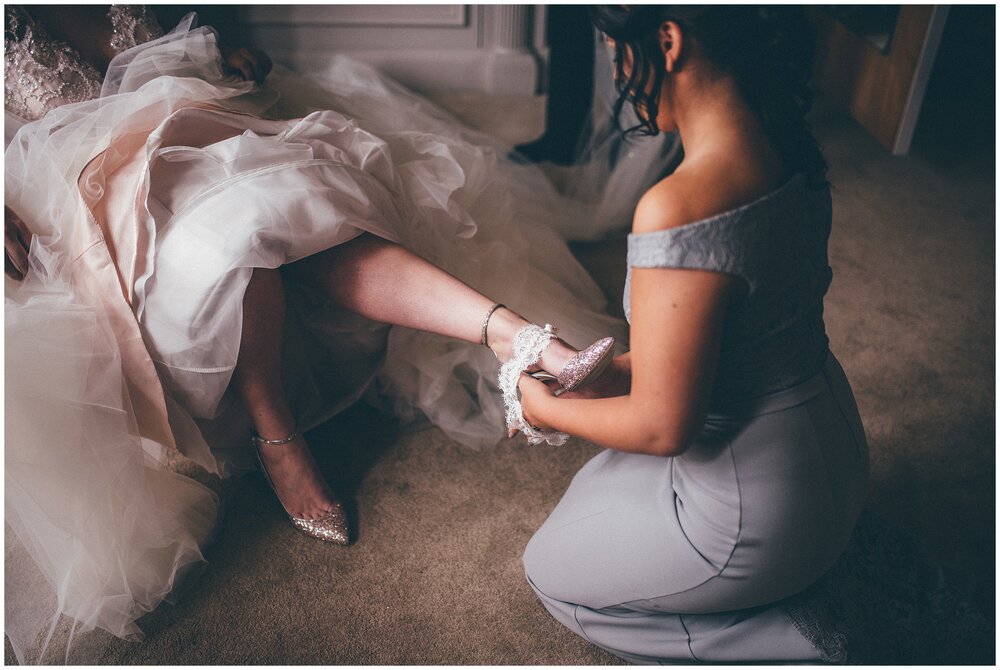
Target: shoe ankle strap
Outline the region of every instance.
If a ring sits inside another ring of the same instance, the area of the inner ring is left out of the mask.
[[[487,312],[481,327],[481,333],[480,344],[489,347],[488,342],[488,327],[490,319],[494,312],[498,309],[507,307],[501,303],[495,303]]]
[[[300,435],[298,426],[297,425],[291,434],[284,438],[273,440],[266,439],[262,437],[254,431],[252,431],[251,439],[255,444],[280,445],[287,444],[297,439]]]

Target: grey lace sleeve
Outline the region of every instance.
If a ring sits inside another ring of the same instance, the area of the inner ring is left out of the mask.
[[[746,220],[738,223],[725,216],[666,230],[629,235],[627,261],[631,268],[668,268],[705,270],[721,272],[738,276],[752,284],[752,271],[755,256],[753,240]]]

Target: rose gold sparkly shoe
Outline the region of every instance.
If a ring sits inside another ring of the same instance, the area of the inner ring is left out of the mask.
[[[560,386],[553,392],[557,396],[569,391],[574,391],[599,377],[611,362],[613,358],[615,339],[611,337],[605,337],[595,342],[590,346],[574,355],[566,364],[561,372],[557,376],[544,371],[529,373],[532,377],[544,381],[556,381]]]
[[[339,500],[333,508],[316,519],[296,518],[285,510],[294,528],[312,537],[324,541],[344,545],[349,544],[349,529],[346,514]],[[277,445],[287,444],[299,438],[299,432],[297,428],[288,437],[278,440],[267,440],[254,433],[251,438],[258,464],[268,484],[277,498],[277,492],[260,455],[260,444]]]

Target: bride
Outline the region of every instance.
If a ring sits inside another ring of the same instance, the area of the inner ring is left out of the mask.
[[[218,502],[213,492],[184,473],[203,470],[224,476],[247,469],[254,454],[295,527],[319,539],[345,544],[349,537],[343,506],[318,472],[303,434],[373,389],[404,418],[423,414],[463,444],[486,445],[501,438],[503,409],[495,382],[497,359],[549,374],[569,391],[595,378],[611,358],[615,335],[622,336],[621,324],[604,315],[601,293],[550,227],[584,217],[587,210],[559,197],[533,168],[504,161],[508,148],[467,129],[364,66],[340,59],[320,83],[272,67],[265,53],[249,49],[219,50],[214,30],[194,27],[193,14],[165,35],[152,12],[137,6],[55,8],[37,6],[5,10],[5,217],[6,411],[7,633],[20,660],[41,656],[60,616],[125,637],[140,635],[134,619],[158,606],[187,568],[196,564],[216,522]],[[520,354],[525,339],[550,343],[537,359]],[[530,321],[559,323],[563,340]],[[532,433],[516,416],[508,427]],[[592,345],[579,354],[567,342]]]

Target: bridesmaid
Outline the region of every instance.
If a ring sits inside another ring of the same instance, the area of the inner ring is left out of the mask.
[[[825,161],[803,118],[808,105],[809,24],[792,8],[635,6],[593,7],[591,16],[615,55],[619,110],[630,102],[642,123],[631,131],[648,134],[679,131],[686,155],[675,173],[653,186],[638,204],[629,241],[625,308],[631,324],[631,351],[613,361],[617,373],[599,381],[587,398],[570,392],[557,397],[544,383],[525,374],[520,379],[523,419],[531,429],[563,431],[608,447],[578,472],[558,506],[528,544],[524,558],[527,578],[549,612],[578,635],[632,662],[807,662],[820,657],[775,603],[806,588],[831,566],[843,550],[863,504],[868,475],[867,443],[849,383],[827,344],[822,301],[832,278],[827,256],[832,208]]]

